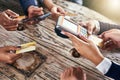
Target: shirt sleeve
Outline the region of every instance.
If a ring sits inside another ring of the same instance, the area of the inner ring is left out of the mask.
[[[38,6],[38,4],[37,0],[19,0],[22,7],[24,11],[25,15],[29,14],[28,13],[27,10],[29,6],[33,5],[34,6]],[[44,0],[42,0],[42,1],[43,1]]]
[[[93,34],[97,34],[96,35],[99,33],[100,29],[100,25],[98,21],[97,20],[93,20],[93,21],[95,25],[95,29],[93,33]]]
[[[106,74],[109,70],[112,64],[111,60],[107,59],[109,58],[104,58],[102,62],[95,67],[101,72],[101,73]]]

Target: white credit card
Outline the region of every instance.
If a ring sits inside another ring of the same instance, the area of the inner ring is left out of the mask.
[[[16,50],[16,54],[18,54],[28,52],[36,50],[36,42],[31,42],[24,44],[20,45],[21,48],[18,50]]]
[[[104,46],[103,41],[103,39],[99,38],[95,35],[91,35],[87,38],[90,40],[99,47],[102,48]]]

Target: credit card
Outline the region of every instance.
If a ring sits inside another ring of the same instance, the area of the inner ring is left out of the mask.
[[[21,21],[21,20],[26,18],[26,16],[18,16],[16,19],[20,21]]]
[[[95,43],[98,47],[102,48],[104,45],[103,43],[103,39],[99,38],[98,37],[94,35],[90,35],[88,38],[93,42],[94,42],[94,45]]]
[[[31,42],[24,44],[20,45],[21,49],[17,50],[16,49],[16,54],[18,54],[28,52],[36,50],[36,42]]]
[[[67,11],[66,16],[77,16],[79,15],[74,13],[68,12]]]

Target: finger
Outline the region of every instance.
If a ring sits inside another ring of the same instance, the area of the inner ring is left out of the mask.
[[[100,34],[99,37],[102,38],[105,36],[103,35],[111,32],[111,30],[107,30],[109,31],[106,31]]]
[[[79,24],[83,27],[87,29],[89,35],[90,34],[91,35],[93,31],[93,25],[92,25],[88,22],[80,22]]]
[[[53,14],[59,15],[61,14],[57,11],[57,7],[53,7],[51,10],[52,14],[55,15]]]
[[[41,12],[37,12],[31,13],[28,15],[28,18],[31,18],[35,16],[42,15],[45,13],[42,11]]]
[[[20,48],[21,47],[13,46],[6,46],[5,45],[4,50],[7,51],[7,54],[11,54],[10,51],[14,51],[12,52],[15,53],[17,49],[18,51]]]
[[[14,24],[18,24],[19,20],[17,19],[12,19],[13,23]]]
[[[10,57],[9,58],[8,60],[12,63],[14,62],[21,57],[21,54],[6,54]]]
[[[67,36],[72,39],[74,39],[76,36],[68,32],[62,31],[61,33]]]
[[[109,42],[104,42],[104,44],[103,49],[107,49],[107,48],[112,46],[113,45],[115,44],[111,41]]]
[[[6,22],[7,23],[2,26],[7,26],[18,25],[18,23],[19,21],[15,19],[13,20],[9,20]]]
[[[88,27],[88,34],[91,35],[93,31],[94,30],[90,27]]]
[[[17,50],[17,47],[15,46],[5,46],[4,49],[9,50]]]
[[[4,26],[5,29],[9,31],[13,31],[17,30],[18,26],[19,25],[15,25],[11,26]]]
[[[86,25],[88,32],[88,34],[92,34],[94,25],[93,25],[89,22],[87,22]]]
[[[99,37],[103,39],[104,42],[111,40],[112,39],[109,37],[113,35],[109,34],[109,32],[103,32]]]
[[[32,13],[32,16],[43,15],[45,13],[42,11],[40,12],[36,12]]]
[[[33,9],[33,12],[39,12],[43,11],[43,8],[37,8]]]
[[[12,31],[16,31],[18,29],[16,28],[10,28],[12,29],[7,29],[5,30]]]
[[[105,49],[109,51],[110,51],[118,47],[115,46],[117,45],[112,45],[107,48]]]
[[[3,18],[3,20],[13,20],[4,12],[1,13],[1,14]]]
[[[16,13],[9,9],[4,12],[10,17],[15,18],[19,16],[20,15]]]
[[[86,23],[84,22],[79,22],[79,25],[85,28],[87,28]]]
[[[11,57],[14,57],[12,59],[14,63],[17,59],[18,59],[22,57],[22,54],[16,54],[17,55]]]
[[[87,44],[86,43],[86,42],[80,39],[74,35],[70,33],[66,32],[64,32],[65,35],[69,37],[73,44],[75,44],[77,42],[81,45]]]
[[[30,21],[26,23],[29,25],[31,25],[39,23],[41,21]]]
[[[65,12],[63,8],[59,7],[58,8],[58,12],[62,13],[60,14],[65,14]]]
[[[79,38],[88,43],[89,42],[90,42],[87,38],[81,35],[79,35]]]

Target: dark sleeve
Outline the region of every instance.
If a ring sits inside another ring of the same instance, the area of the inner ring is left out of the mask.
[[[112,29],[120,29],[120,25],[111,24],[102,22],[99,21],[100,25],[100,30],[98,34],[100,34],[105,31]]]
[[[38,6],[38,4],[37,0],[19,0],[22,7],[26,16],[28,14],[27,10],[29,6],[33,5],[34,6]],[[39,0],[40,4],[43,4],[43,0]]]
[[[116,64],[117,63],[112,62],[112,64],[109,70],[105,75],[112,78],[116,80],[120,80],[120,65]]]

